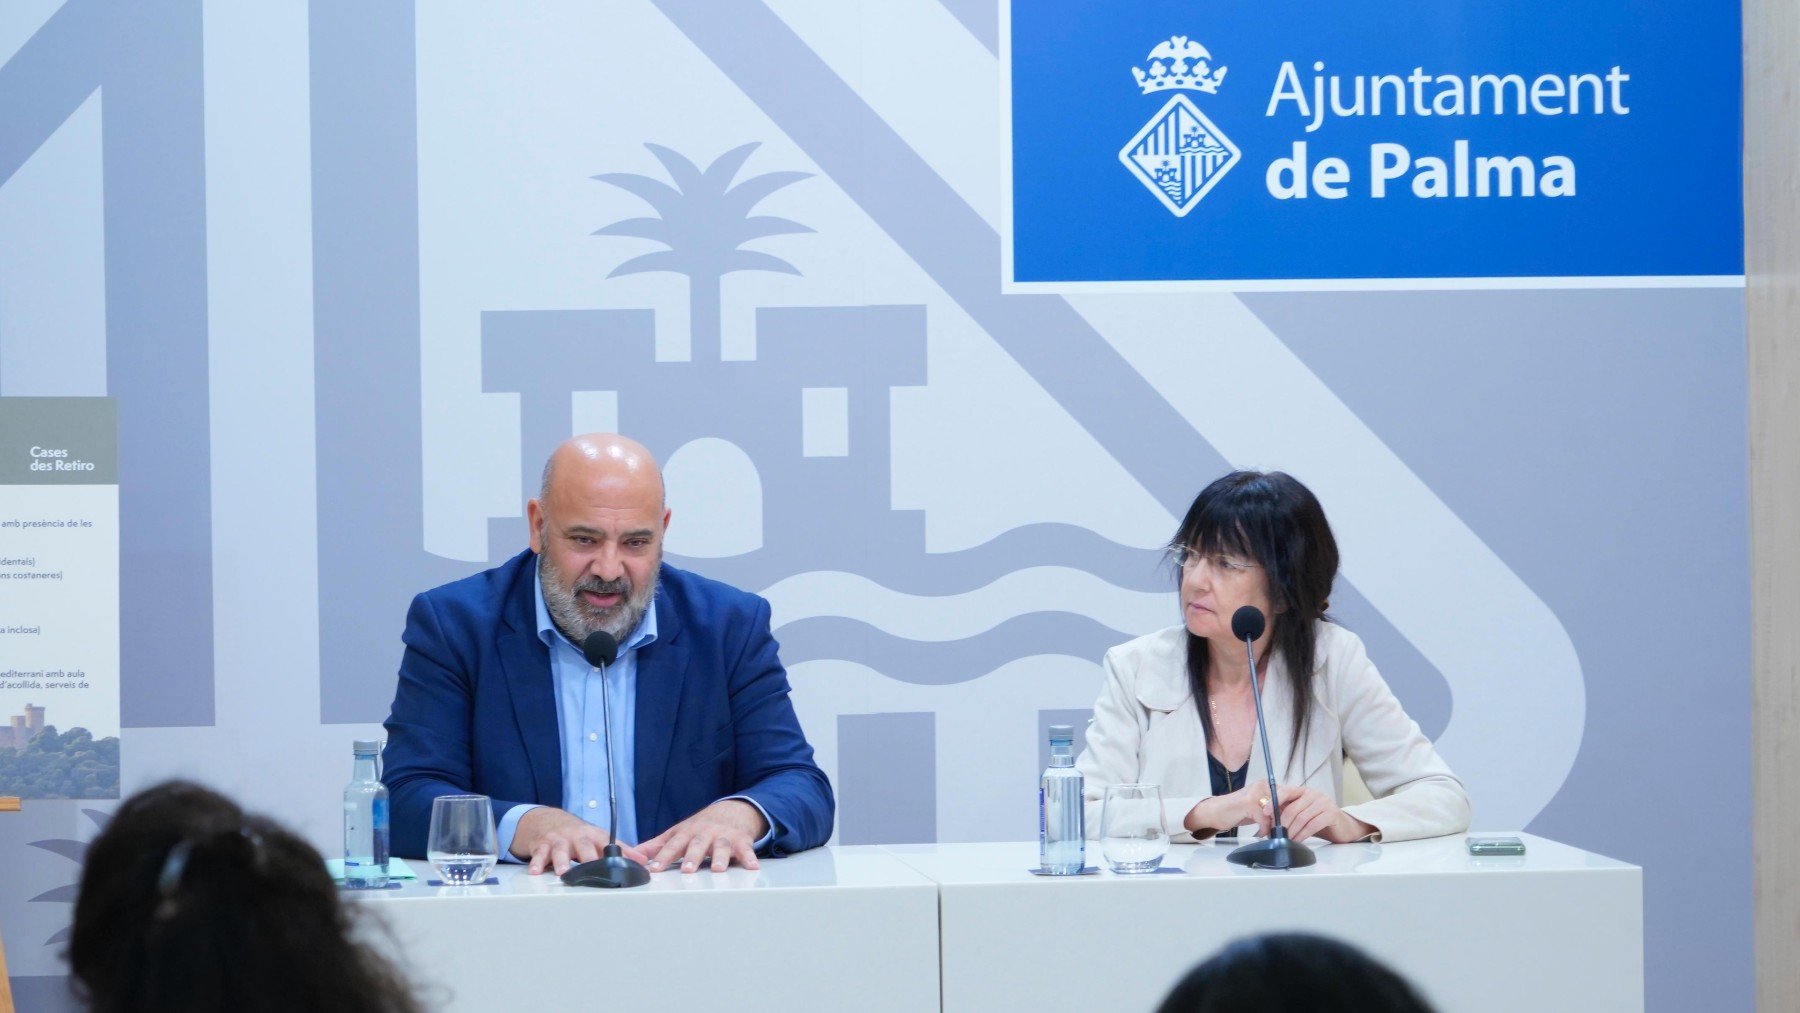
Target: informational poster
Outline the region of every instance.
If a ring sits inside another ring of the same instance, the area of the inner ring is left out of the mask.
[[[33,798],[117,799],[120,769],[119,530],[116,405],[112,398],[9,398],[0,398],[0,794]]]
[[[1421,287],[1727,285],[1742,283],[1740,30],[1738,5],[1676,0],[1649,9],[1621,0],[1271,2],[1228,6],[1174,5],[1148,1],[1033,0],[1009,4],[1004,28],[1008,284],[1015,292],[1187,288]]]

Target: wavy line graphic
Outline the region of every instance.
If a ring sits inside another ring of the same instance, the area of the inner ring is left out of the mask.
[[[978,588],[960,594],[925,596],[896,591],[862,575],[839,571],[811,571],[779,581],[761,593],[771,601],[775,628],[819,617],[849,618],[900,640],[940,642],[969,639],[996,628],[1017,617],[1037,613],[1081,614],[1097,625],[1134,636],[1175,623],[1179,619],[1175,594],[1169,588],[1153,592],[1120,588],[1091,573],[1069,567],[1037,566],[1017,570]]]
[[[895,637],[859,620],[836,617],[813,617],[793,621],[778,631],[782,658],[789,667],[808,661],[845,660],[873,669],[900,682],[925,686],[945,686],[974,681],[1000,667],[1021,658],[1045,655],[1062,655],[1097,663],[1107,649],[1135,635],[1104,626],[1085,616],[1063,612],[1042,612],[1013,617],[976,636],[954,641],[919,641]]]
[[[823,561],[830,567],[850,565],[880,585],[910,595],[958,595],[994,582],[1023,567],[1055,567],[1084,571],[1115,587],[1144,592],[1166,591],[1174,587],[1174,576],[1165,564],[1165,552],[1159,548],[1143,548],[1116,543],[1082,526],[1059,523],[1035,523],[1014,528],[984,543],[966,549],[939,553],[911,551],[905,546],[881,546],[860,559]],[[690,560],[670,552],[670,562],[700,570],[711,577],[744,587],[772,587],[794,575],[794,556],[764,550],[736,557]],[[828,567],[814,565],[807,572],[824,570]]]

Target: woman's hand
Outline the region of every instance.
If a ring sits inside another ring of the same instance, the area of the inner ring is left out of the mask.
[[[1317,835],[1332,843],[1348,843],[1362,840],[1375,833],[1377,828],[1354,818],[1337,806],[1328,795],[1314,788],[1283,785],[1278,787],[1284,825],[1291,839],[1301,841]],[[1221,832],[1238,827],[1256,825],[1258,837],[1268,837],[1272,831],[1273,813],[1266,782],[1256,781],[1229,795],[1204,798],[1185,816],[1184,826],[1190,833],[1205,830]]]
[[[1265,833],[1271,821],[1267,782],[1253,781],[1242,789],[1224,796],[1214,796],[1203,799],[1192,808],[1183,821],[1184,828],[1193,833],[1208,830],[1219,832],[1254,824],[1261,826]]]
[[[1361,821],[1345,812],[1326,794],[1314,788],[1282,785],[1279,789],[1283,823],[1291,840],[1303,841],[1317,835],[1331,843],[1349,843],[1362,840],[1376,832],[1377,828]],[[1272,811],[1265,809],[1258,819],[1260,835],[1267,836],[1272,831]]]

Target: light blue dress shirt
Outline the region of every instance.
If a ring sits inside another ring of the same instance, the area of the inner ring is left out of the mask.
[[[639,624],[621,643],[616,661],[606,668],[606,691],[610,694],[611,721],[607,724],[599,673],[588,664],[580,649],[555,627],[543,598],[541,579],[533,579],[538,636],[549,649],[560,740],[563,777],[562,808],[591,824],[605,828],[608,817],[608,785],[609,751],[618,758],[615,786],[618,814],[617,825],[611,828],[619,842],[639,845],[635,800],[635,719],[637,650],[657,639],[656,609],[648,608]],[[510,855],[519,820],[537,805],[517,805],[504,814],[496,830],[502,860],[521,861]],[[774,823],[760,804],[745,796],[727,796],[751,802],[761,812],[770,829],[756,845],[760,850],[774,835]]]

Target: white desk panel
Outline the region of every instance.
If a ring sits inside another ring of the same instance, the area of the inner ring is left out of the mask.
[[[1037,860],[1036,843],[893,845],[888,850],[940,885],[943,1010],[952,1013],[1053,1009],[1151,1011],[1186,970],[1236,937],[1268,931],[1313,931],[1350,941],[1401,972],[1445,1013],[1563,1009],[1639,1011],[1643,1008],[1641,869],[1537,837],[1522,835],[1529,853],[1515,858],[1470,858],[1458,836],[1396,844],[1319,845],[1317,866],[1284,872],[1245,869],[1226,862],[1229,847],[1212,844],[1176,846],[1163,863],[1184,873],[1044,879],[1027,873]],[[1102,865],[1096,845],[1089,843],[1090,864]]]
[[[763,862],[759,871],[658,873],[648,886],[621,891],[566,887],[554,875],[529,876],[521,866],[501,866],[493,886],[446,888],[411,882],[396,890],[345,893],[391,928],[401,964],[433,1010],[581,1009],[822,1010],[854,1007],[861,1013],[934,1011],[939,1008],[937,886],[878,847],[836,847]],[[431,875],[427,862],[408,861],[421,876]]]

